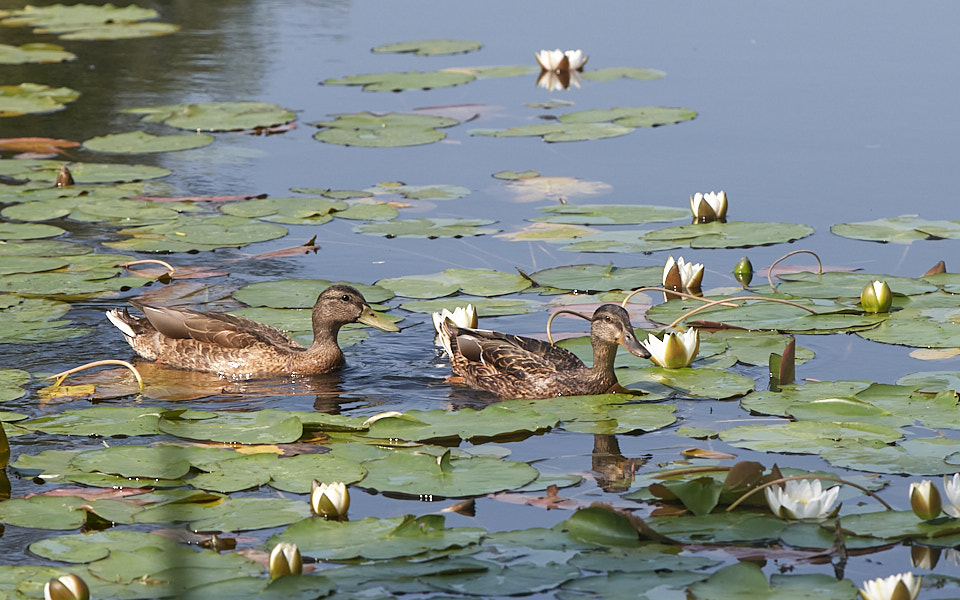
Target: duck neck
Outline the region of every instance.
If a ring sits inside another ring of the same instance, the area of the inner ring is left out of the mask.
[[[591,368],[594,378],[608,382],[612,385],[617,381],[614,371],[614,364],[617,351],[617,344],[594,339],[592,340],[593,354],[593,365]]]
[[[337,338],[342,324],[338,323],[319,323],[314,320],[313,327],[314,338],[310,349],[319,348],[323,348],[338,347]]]

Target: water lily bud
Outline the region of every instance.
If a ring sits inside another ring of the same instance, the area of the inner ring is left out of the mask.
[[[892,294],[886,282],[874,281],[866,286],[861,294],[861,304],[866,313],[885,313],[889,311],[892,304]]]
[[[73,574],[66,574],[58,578],[52,579],[45,584],[44,591],[44,596],[45,600],[89,600],[89,589],[83,580],[79,577]]]
[[[733,272],[735,279],[744,287],[748,287],[752,279],[754,272],[752,264],[748,257],[744,256],[735,266]]]
[[[659,366],[670,369],[681,368],[689,366],[697,356],[699,348],[699,335],[696,329],[690,328],[681,333],[673,333],[665,334],[662,340],[650,333],[648,339],[640,342],[651,354],[651,360]]]
[[[341,482],[336,482],[328,484],[314,480],[310,498],[312,510],[316,514],[327,518],[338,519],[346,517],[350,503],[350,496],[345,484]]]
[[[712,192],[705,194],[699,192],[690,197],[690,206],[695,222],[702,223],[706,223],[716,221],[725,222],[727,207],[727,199],[724,191],[718,193]]]
[[[930,480],[924,480],[919,483],[911,483],[909,491],[910,497],[910,502],[914,513],[922,520],[930,520],[939,516],[942,508],[940,495],[937,489]]]
[[[671,255],[665,264],[662,279],[663,288],[674,291],[680,291],[694,295],[702,295],[701,287],[704,270],[703,264],[686,262],[682,256],[675,261]],[[666,299],[670,299],[669,295],[665,293]]]
[[[943,479],[944,492],[947,498],[947,503],[943,505],[943,509],[946,513],[955,518],[960,518],[960,473],[956,473],[951,476],[945,475]]]
[[[269,559],[269,573],[272,580],[285,575],[298,575],[302,573],[302,557],[297,545],[289,542],[280,542],[272,549]]]
[[[919,592],[921,581],[920,577],[914,577],[912,573],[902,573],[885,578],[881,578],[865,581],[862,589],[859,590],[861,597],[865,600],[915,600]]]
[[[939,561],[942,549],[919,545],[914,545],[910,547],[911,557],[911,562],[914,567],[930,570],[934,568]]]

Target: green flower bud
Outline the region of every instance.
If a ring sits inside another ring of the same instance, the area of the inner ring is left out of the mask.
[[[874,281],[866,286],[861,294],[861,304],[866,313],[885,313],[889,311],[892,304],[892,294],[886,282],[878,281]]]
[[[940,493],[930,480],[924,480],[919,483],[911,483],[909,491],[910,497],[910,502],[914,513],[922,520],[930,520],[939,516],[941,512],[942,508]]]
[[[752,264],[748,257],[744,256],[735,266],[733,272],[735,279],[744,287],[748,287],[752,279],[754,272]]]

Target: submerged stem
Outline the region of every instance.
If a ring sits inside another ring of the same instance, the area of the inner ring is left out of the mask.
[[[94,367],[108,365],[117,365],[124,366],[132,372],[138,383],[140,392],[144,390],[144,382],[139,372],[133,365],[126,361],[111,359],[106,359],[88,363],[45,378],[48,379],[57,379],[52,387],[59,387],[69,375]]]

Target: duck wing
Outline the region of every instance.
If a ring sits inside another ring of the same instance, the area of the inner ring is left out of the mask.
[[[191,339],[225,348],[245,348],[258,344],[285,347],[293,346],[300,347],[279,329],[239,316],[222,313],[215,313],[168,307],[156,307],[132,301],[131,304],[142,311],[154,328],[165,337],[177,339]]]
[[[455,338],[457,350],[463,357],[472,362],[485,364],[500,373],[521,377],[536,375],[548,375],[561,371],[582,368],[584,363],[572,353],[552,344],[537,339],[490,331],[458,328]]]

